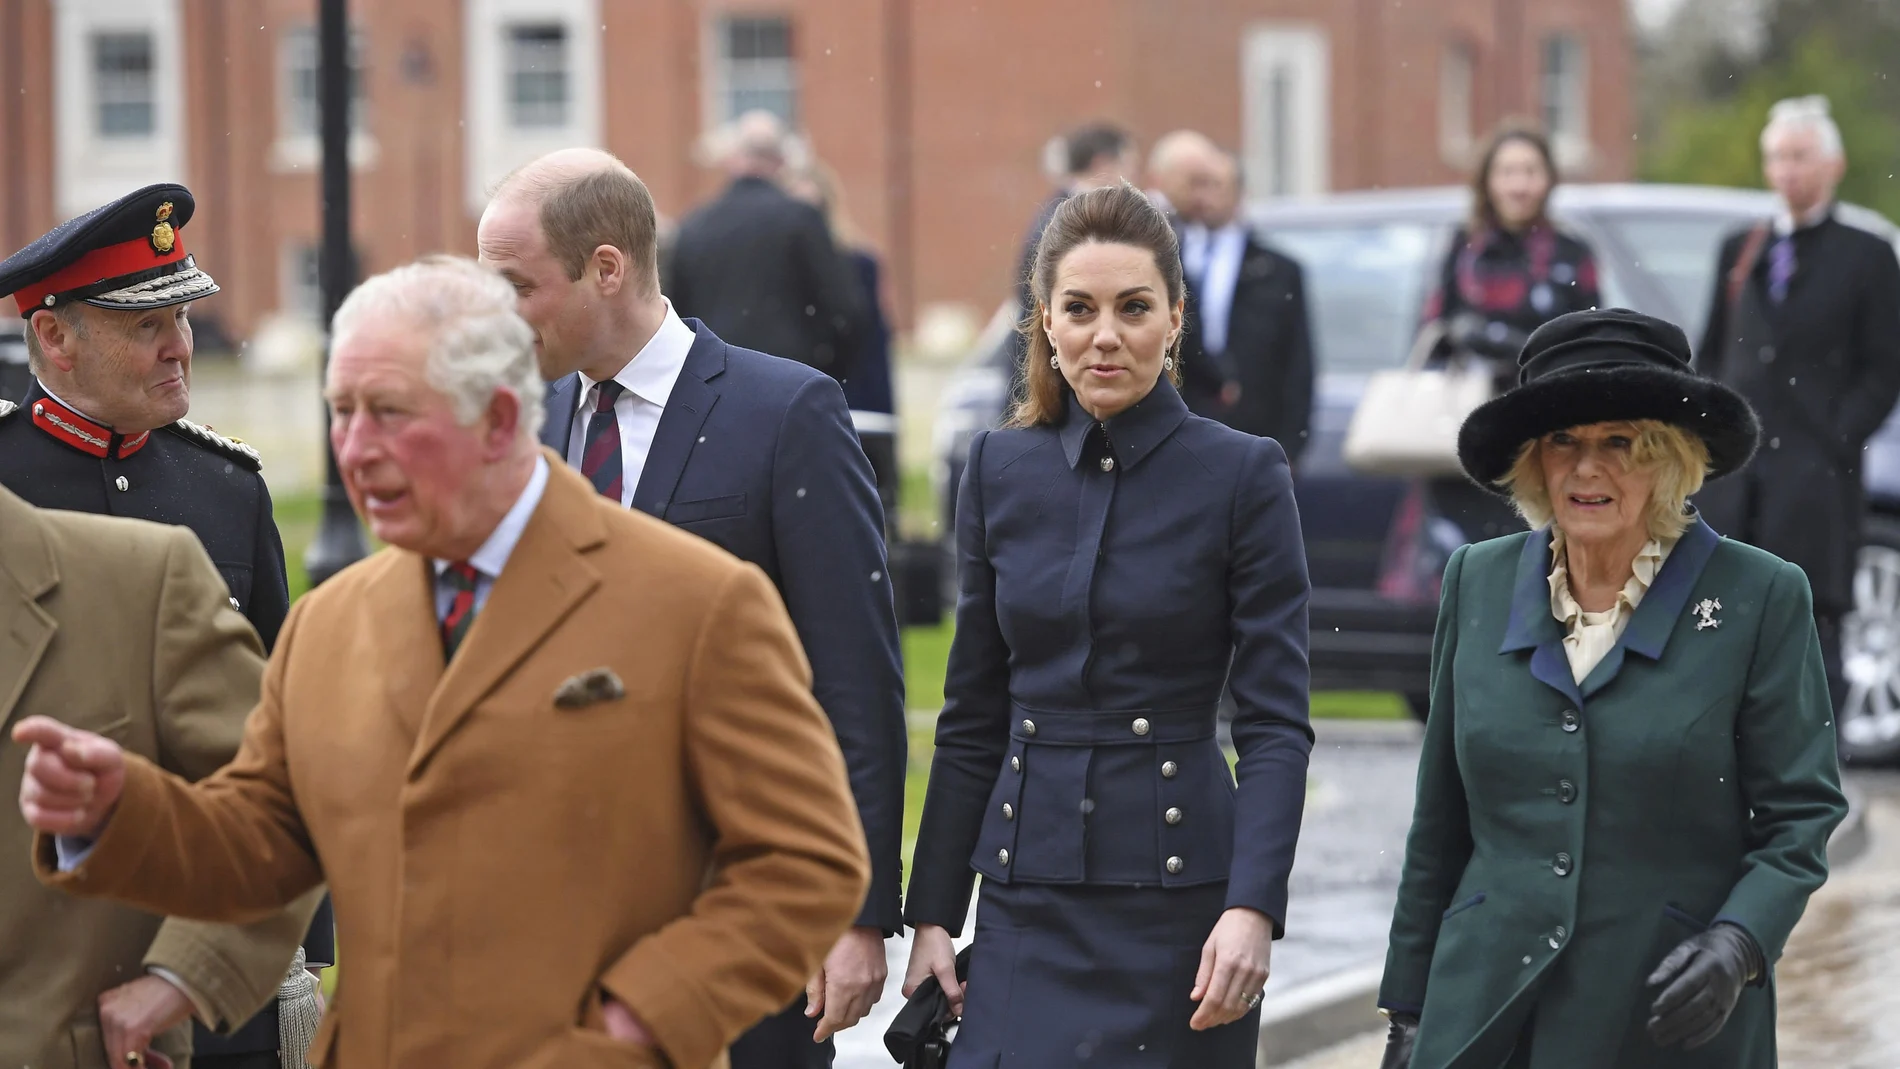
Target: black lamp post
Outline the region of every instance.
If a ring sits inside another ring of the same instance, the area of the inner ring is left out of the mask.
[[[348,155],[351,118],[350,70],[347,0],[319,0],[318,48],[318,84],[321,157],[322,234],[319,273],[326,338],[325,368],[329,360],[327,329],[338,307],[354,284],[355,265],[350,232],[350,164]],[[326,478],[322,519],[315,539],[305,553],[304,566],[313,587],[367,554],[363,532],[343,487],[335,457],[329,446],[329,422],[326,406],[325,437]]]

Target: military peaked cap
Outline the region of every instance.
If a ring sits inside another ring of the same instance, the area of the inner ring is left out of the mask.
[[[194,212],[194,200],[188,188],[177,184],[154,184],[61,224],[0,263],[0,296],[13,295],[22,316],[30,318],[35,310],[82,302],[107,309],[142,310],[188,302],[218,292],[219,287],[186,250],[181,231]]]

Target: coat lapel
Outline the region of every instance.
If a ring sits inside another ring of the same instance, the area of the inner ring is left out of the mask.
[[[696,319],[685,321],[697,336],[660,419],[651,448],[632,499],[633,508],[661,519],[681,478],[706,419],[719,397],[719,391],[710,383],[725,371],[727,345]]]
[[[1584,681],[1583,694],[1587,699],[1616,679],[1626,659],[1626,651],[1635,653],[1653,662],[1660,660],[1703,571],[1721,538],[1698,516],[1676,544],[1637,608],[1619,641]]]
[[[1509,619],[1500,654],[1511,654],[1531,650],[1530,670],[1533,677],[1558,691],[1579,706],[1582,699],[1562,645],[1563,629],[1551,612],[1549,580],[1551,531],[1545,528],[1531,532],[1526,539],[1518,564]]]
[[[10,723],[18,702],[58,626],[37,600],[58,586],[58,570],[52,547],[33,509],[4,489],[0,489],[0,728]]]
[[[436,585],[433,567],[429,559],[406,551],[387,582],[371,587],[379,597],[386,599],[373,616],[390,631],[382,646],[386,658],[382,674],[388,699],[412,748],[420,733],[426,709],[443,676],[442,641],[436,606]]]
[[[521,663],[602,581],[584,555],[604,543],[607,535],[595,490],[575,472],[549,458],[552,469],[546,491],[456,655],[429,700],[407,771],[413,777],[475,706]]]
[[[544,404],[546,416],[541,433],[542,444],[553,450],[565,461],[578,404],[579,375],[571,374],[549,384]]]

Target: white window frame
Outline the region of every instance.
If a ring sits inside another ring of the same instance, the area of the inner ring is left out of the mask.
[[[305,22],[283,26],[278,36],[276,138],[272,146],[269,165],[275,173],[312,171],[321,165],[320,102],[316,100],[318,129],[300,130],[295,127],[296,102],[294,61],[298,58],[299,41],[306,33],[311,42],[313,62],[320,63],[316,39],[319,31],[315,23]],[[353,103],[348,151],[353,170],[367,170],[374,166],[380,154],[379,144],[369,130],[368,39],[362,26],[351,26],[352,62],[359,66],[360,92]]]
[[[54,5],[56,211],[63,219],[75,216],[148,184],[165,181],[186,182],[186,117],[181,45],[182,0],[62,0]],[[99,103],[94,73],[94,37],[112,33],[148,34],[152,43],[153,130],[147,137],[100,136],[97,123]]]
[[[1568,30],[1557,30],[1546,35],[1539,43],[1539,109],[1559,167],[1565,170],[1584,171],[1590,166],[1593,154],[1590,136],[1589,96],[1590,84],[1590,49],[1582,34]],[[1567,67],[1560,71],[1552,69],[1551,57],[1557,51],[1566,51]]]
[[[1477,73],[1477,50],[1469,40],[1455,38],[1446,42],[1441,50],[1438,86],[1438,137],[1441,159],[1453,168],[1465,169],[1472,165],[1476,138],[1475,104]]]
[[[316,243],[299,238],[286,241],[281,248],[279,267],[279,310],[281,314],[314,324],[321,324],[323,313],[320,275],[313,287],[304,285],[303,267],[306,256],[320,256],[320,248]]]
[[[465,204],[471,215],[480,215],[494,186],[510,172],[542,154],[568,147],[603,147],[601,20],[599,0],[466,0],[464,33],[466,114]],[[566,31],[569,99],[566,125],[555,127],[516,128],[512,123],[511,92],[505,39],[511,25],[560,23]]]
[[[733,62],[727,50],[731,23],[738,21],[780,21],[786,25],[791,54],[784,61],[789,74],[787,90],[790,94],[792,115],[786,119],[789,127],[798,129],[803,119],[803,88],[797,48],[798,21],[790,11],[740,11],[715,12],[707,16],[702,33],[702,69],[706,72],[702,93],[702,117],[705,130],[716,130],[738,117],[727,113],[727,104],[733,88]]]
[[[1273,21],[1250,24],[1242,39],[1241,74],[1242,141],[1249,199],[1283,196],[1311,196],[1326,192],[1330,182],[1330,46],[1326,29],[1314,23]]]

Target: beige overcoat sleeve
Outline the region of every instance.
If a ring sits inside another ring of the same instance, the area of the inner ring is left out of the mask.
[[[264,661],[256,634],[242,615],[230,607],[226,585],[189,529],[174,528],[155,627],[154,690],[160,765],[190,780],[204,779],[232,758],[241,742],[245,720],[256,702]],[[324,892],[320,886],[277,913],[245,926],[219,925],[173,918],[164,922],[144,958],[144,965],[166,969],[188,984],[214,1014],[221,1032],[241,1026],[274,998]]]

